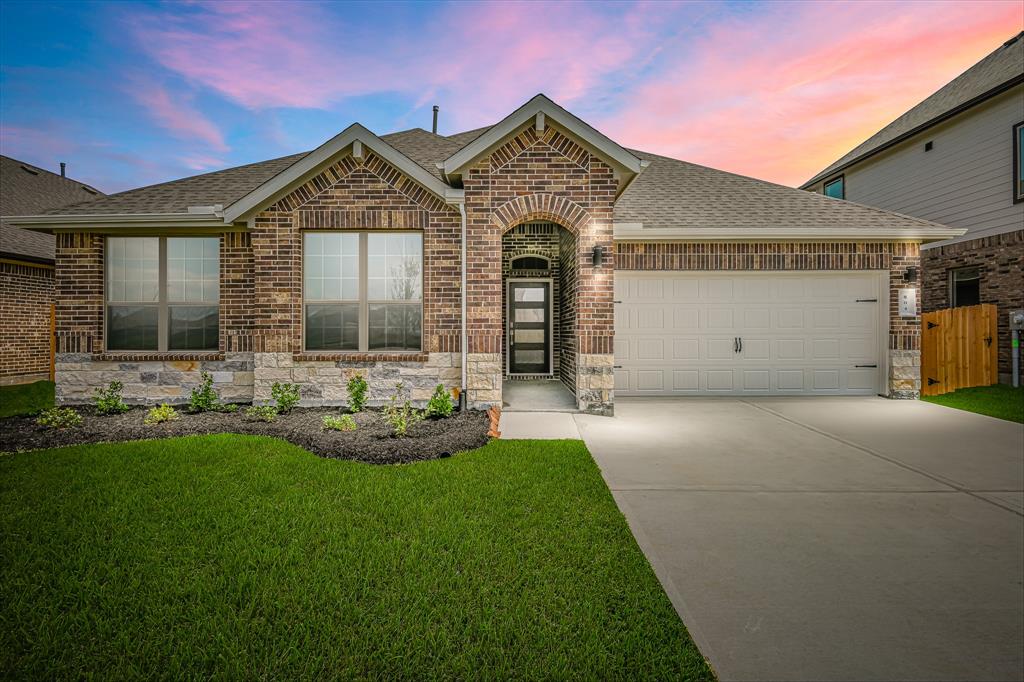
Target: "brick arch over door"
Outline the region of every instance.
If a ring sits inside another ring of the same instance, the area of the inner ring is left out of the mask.
[[[516,197],[494,210],[491,216],[491,222],[500,229],[502,234],[520,224],[530,222],[553,222],[566,229],[576,238],[585,231],[592,219],[586,209],[570,199],[542,193]]]

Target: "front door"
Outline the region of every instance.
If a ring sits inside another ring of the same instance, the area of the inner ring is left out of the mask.
[[[551,287],[548,281],[509,282],[508,303],[508,365],[510,374],[551,374],[550,294]]]

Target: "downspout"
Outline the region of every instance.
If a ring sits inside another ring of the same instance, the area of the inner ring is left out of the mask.
[[[459,398],[459,411],[464,411],[467,406],[467,399],[466,395],[468,370],[467,371],[468,355],[467,312],[467,221],[464,203],[457,203],[460,215],[461,233],[460,254],[461,258],[460,279],[461,307],[461,326],[460,341],[461,361],[460,365],[461,371]]]

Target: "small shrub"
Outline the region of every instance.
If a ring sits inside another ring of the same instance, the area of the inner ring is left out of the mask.
[[[75,427],[81,425],[83,421],[82,416],[75,410],[69,407],[52,407],[42,411],[36,420],[37,424],[50,428],[62,428]]]
[[[213,380],[211,375],[205,371],[201,371],[201,384],[191,392],[188,408],[190,412],[197,413],[211,411],[217,411],[220,407],[219,396],[213,388]]]
[[[247,408],[244,412],[244,417],[246,421],[255,421],[270,422],[274,421],[277,415],[277,409],[271,405],[265,405],[261,406],[252,406]]]
[[[325,430],[333,430],[346,432],[350,432],[357,429],[357,424],[350,414],[345,414],[338,417],[331,415],[325,415],[323,418],[323,426]]]
[[[271,395],[275,402],[278,413],[284,414],[290,412],[300,401],[299,385],[294,384],[274,382],[271,389]]]
[[[448,392],[445,388],[443,384],[438,384],[427,405],[426,412],[428,417],[437,418],[444,418],[449,417],[452,413],[454,408],[454,404]]]
[[[239,409],[239,405],[235,403],[222,403],[218,406],[217,411],[225,413],[236,413]]]
[[[115,380],[110,382],[106,388],[100,388],[96,389],[93,401],[96,407],[97,414],[105,416],[127,412],[131,408],[123,401],[122,394],[123,386],[121,382]]]
[[[412,407],[411,402],[407,399],[399,403],[402,388],[402,384],[397,384],[395,395],[392,395],[384,409],[384,420],[391,426],[395,436],[404,437],[415,424],[423,420],[423,412]]]
[[[366,404],[368,389],[368,385],[365,378],[361,375],[357,374],[351,378],[347,384],[348,404],[348,408],[350,412],[355,413],[362,411]]]
[[[165,403],[155,407],[151,408],[144,419],[144,424],[148,425],[152,425],[179,420],[181,416],[174,407]]]

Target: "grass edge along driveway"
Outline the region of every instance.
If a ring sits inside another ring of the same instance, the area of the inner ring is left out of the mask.
[[[0,677],[175,677],[568,678],[713,679],[625,523],[582,441],[499,441],[451,458],[405,466],[378,466],[322,459],[282,441],[259,437],[221,435],[81,447],[0,456]]]
[[[1001,383],[989,386],[958,389],[953,392],[935,396],[921,397],[923,401],[1019,423],[1024,423],[1024,386],[1015,388]]]

